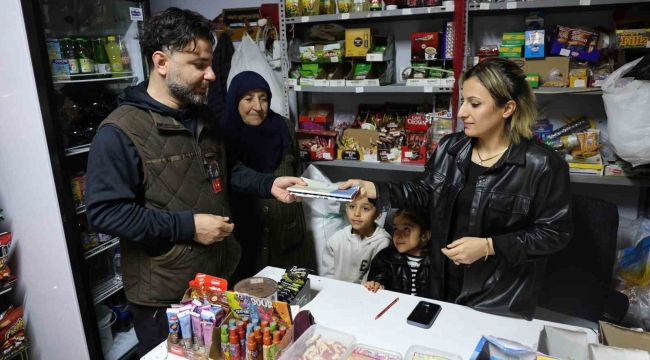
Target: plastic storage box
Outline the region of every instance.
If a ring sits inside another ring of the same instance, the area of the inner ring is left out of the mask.
[[[321,326],[317,325],[313,325],[281,355],[280,360],[295,360],[299,359],[308,360],[327,360],[342,359],[343,355],[355,341],[355,336],[344,333]]]
[[[408,350],[404,359],[405,360],[463,360],[460,356],[450,353],[421,346],[411,346]]]
[[[360,344],[353,344],[341,359],[342,360],[403,360],[401,354],[387,350],[382,349],[366,345]]]

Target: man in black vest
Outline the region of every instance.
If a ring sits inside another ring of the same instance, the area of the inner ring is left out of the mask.
[[[120,237],[122,256],[122,274],[125,292],[134,317],[135,331],[139,341],[137,352],[141,357],[167,338],[168,330],[165,308],[180,301],[190,281],[199,272],[226,278],[235,270],[241,254],[241,248],[231,235],[235,225],[231,223],[227,192],[229,188],[289,203],[297,200],[285,190],[293,184],[304,184],[300,178],[282,177],[257,173],[236,161],[236,154],[225,154],[217,120],[205,104],[208,84],[216,79],[211,67],[213,40],[211,23],[201,15],[190,11],[170,8],[154,15],[145,23],[140,43],[151,69],[149,81],[126,89],[124,101],[102,124],[93,140],[88,162],[86,189],[86,206],[89,223],[95,231]]]

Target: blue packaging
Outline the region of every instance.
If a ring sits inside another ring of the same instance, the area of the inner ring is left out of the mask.
[[[526,59],[533,58],[545,58],[545,30],[530,30],[525,32],[525,39],[524,56]]]
[[[52,69],[52,73],[54,77],[54,81],[70,80],[70,67],[69,63],[67,59],[56,59],[51,62]]]

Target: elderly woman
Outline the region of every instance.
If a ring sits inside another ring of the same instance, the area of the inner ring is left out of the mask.
[[[294,127],[288,120],[270,109],[272,94],[269,85],[262,76],[254,72],[247,71],[234,76],[228,91],[226,109],[225,113],[220,122],[228,154],[249,167],[261,173],[269,173],[279,176],[300,176],[299,147],[294,135]],[[313,240],[305,235],[306,226],[301,203],[285,204],[272,199],[264,199],[232,190],[230,199],[235,227],[235,237],[242,246],[242,257],[235,273],[230,280],[234,282],[252,276],[265,267],[272,266],[283,268],[295,265],[314,269],[315,257]]]
[[[394,208],[419,208],[428,209],[432,232],[431,240],[437,255],[434,260],[439,275],[431,280],[437,287],[436,298],[469,306],[480,311],[531,319],[536,307],[548,255],[560,250],[568,244],[572,234],[569,173],[566,161],[549,147],[533,140],[533,126],[537,118],[535,97],[521,69],[506,59],[488,59],[469,70],[465,77],[462,93],[463,103],[458,114],[464,125],[464,132],[449,135],[441,140],[435,153],[426,165],[424,174],[416,180],[397,183],[375,183],[352,179],[341,187],[360,186],[362,195],[377,199],[377,206],[383,210]]]

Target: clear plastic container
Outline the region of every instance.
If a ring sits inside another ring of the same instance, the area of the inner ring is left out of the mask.
[[[309,329],[284,352],[279,360],[287,360],[301,359],[313,360],[342,359],[342,356],[355,341],[355,336],[344,333],[318,325],[312,325]],[[318,353],[318,348],[328,344],[329,350],[327,359]]]
[[[382,349],[366,345],[360,344],[352,345],[341,359],[342,360],[403,360],[401,354],[387,350]]]
[[[458,355],[446,352],[425,347],[421,346],[414,345],[409,348],[403,360],[462,360],[462,358]]]

